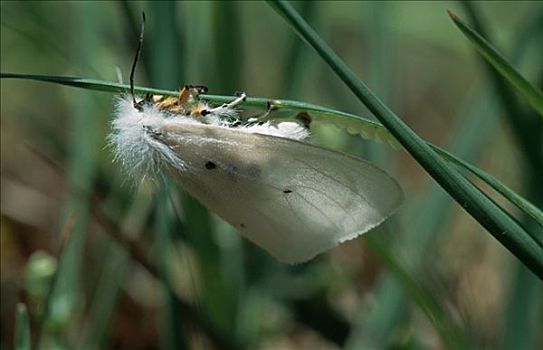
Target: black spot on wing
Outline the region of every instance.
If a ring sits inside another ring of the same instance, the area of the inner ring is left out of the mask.
[[[209,170],[215,169],[216,168],[216,164],[211,161],[207,161],[205,164],[205,168]]]

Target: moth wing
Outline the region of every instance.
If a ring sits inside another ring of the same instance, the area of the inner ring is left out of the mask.
[[[199,124],[172,124],[163,129],[162,141],[177,153],[184,163],[184,171],[174,170],[175,176],[179,178],[188,192],[221,217],[235,227],[247,238],[268,251],[280,261],[290,263],[300,263],[306,261],[346,240],[351,239],[377,226],[393,213],[402,201],[402,191],[398,183],[382,170],[365,161],[337,152],[294,140],[266,135],[249,133],[235,129]]]

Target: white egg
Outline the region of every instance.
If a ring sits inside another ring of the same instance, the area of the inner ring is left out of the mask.
[[[344,241],[349,240],[379,225],[395,211],[402,201],[402,191],[397,182],[382,170],[363,160],[301,141],[308,137],[308,129],[294,122],[269,123],[235,127],[222,119],[223,115],[236,115],[234,110],[228,107],[212,109],[212,113],[203,118],[175,114],[159,109],[152,103],[142,104],[140,108],[135,108],[131,97],[121,97],[118,102],[110,140],[116,157],[129,171],[142,178],[166,171],[181,182],[185,190],[233,226],[247,238],[284,263],[302,263]]]

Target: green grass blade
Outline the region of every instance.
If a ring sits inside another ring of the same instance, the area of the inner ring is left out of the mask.
[[[129,85],[111,82],[106,82],[101,80],[89,79],[74,77],[55,76],[45,75],[17,74],[19,73],[1,73],[0,78],[9,78],[22,79],[54,83],[79,88],[98,91],[121,93],[129,93],[130,89]],[[153,89],[149,88],[135,87],[135,92],[139,94],[143,94],[174,95],[178,93],[169,90]]]
[[[513,132],[516,141],[520,148],[520,152],[526,159],[525,163],[526,171],[533,173],[536,179],[543,176],[543,162],[541,162],[543,151],[540,146],[541,135],[543,132],[543,120],[532,114],[537,112],[530,113],[522,107],[513,86],[489,63],[481,57],[481,60],[485,63],[485,67],[488,75],[496,90],[502,108],[504,112],[503,117]],[[538,43],[542,34],[543,11],[539,11],[530,21],[516,40],[517,44],[516,47],[526,46],[529,42]],[[476,4],[466,1],[461,2],[461,3],[475,30],[482,36],[492,42],[492,37],[489,32],[484,26],[484,22],[479,11],[477,11]],[[517,55],[518,49],[512,49],[513,55]]]
[[[467,25],[456,15],[449,11],[447,12],[455,24],[475,47],[485,60],[493,66],[502,76],[508,80],[537,112],[543,118],[543,92],[533,85],[520,74],[507,60],[503,55],[499,52],[484,38]]]
[[[273,117],[277,119],[286,118],[290,118],[297,113],[302,111],[306,111],[310,113],[313,121],[331,123],[339,127],[344,128],[352,134],[360,134],[363,138],[374,139],[387,143],[394,147],[399,145],[392,135],[380,124],[365,118],[355,115],[308,103],[289,100],[272,100],[265,98],[260,98],[248,97],[242,106],[266,110],[268,102],[272,103],[274,107],[274,112]],[[21,79],[53,83],[79,88],[98,91],[118,93],[129,93],[130,89],[129,85],[112,82],[74,77],[23,74],[15,73],[0,73],[0,78],[7,79]],[[135,93],[140,94],[150,94],[170,96],[174,96],[178,95],[178,91],[151,88],[135,86]],[[205,100],[214,103],[220,103],[229,102],[236,98],[235,96],[225,96],[204,94],[199,96]]]
[[[18,303],[16,310],[15,328],[14,347],[15,350],[31,350],[30,324],[27,309],[24,303]]]
[[[521,226],[499,207],[484,195],[463,176],[444,161],[411,129],[382,102],[373,93],[351,70],[294,10],[286,1],[269,1],[269,3],[305,41],[311,45],[352,91],[398,140],[415,159],[460,205],[510,251],[539,277],[543,279],[543,251]]]

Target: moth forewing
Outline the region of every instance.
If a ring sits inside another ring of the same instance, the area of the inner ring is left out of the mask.
[[[177,123],[163,123],[155,137],[174,151],[185,164],[182,171],[178,168],[171,169],[171,173],[182,182],[187,191],[206,206],[235,227],[250,240],[267,250],[280,261],[291,263],[301,263],[342,242],[353,238],[377,226],[394,212],[402,201],[402,192],[396,181],[383,171],[367,162],[344,154],[299,141],[274,136],[250,133],[243,130],[213,125]]]
[[[281,261],[291,263],[303,262],[332,247],[365,232],[378,225],[394,212],[402,201],[402,192],[398,184],[383,171],[368,163],[350,156],[298,141],[307,139],[311,116],[300,112],[297,117],[306,127],[290,122],[281,122],[275,125],[266,120],[274,105],[269,102],[267,114],[244,123],[240,122],[236,108],[246,100],[246,93],[240,93],[231,102],[214,107],[199,99],[199,93],[206,91],[206,87],[187,85],[180,90],[178,98],[149,95],[142,99],[135,96],[134,80],[137,61],[142,48],[145,17],[143,14],[139,42],[130,75],[130,96],[122,96],[117,99],[115,115],[109,140],[115,156],[135,178],[153,177],[167,169],[184,184],[185,189],[209,208],[235,227],[249,239],[264,248]]]

